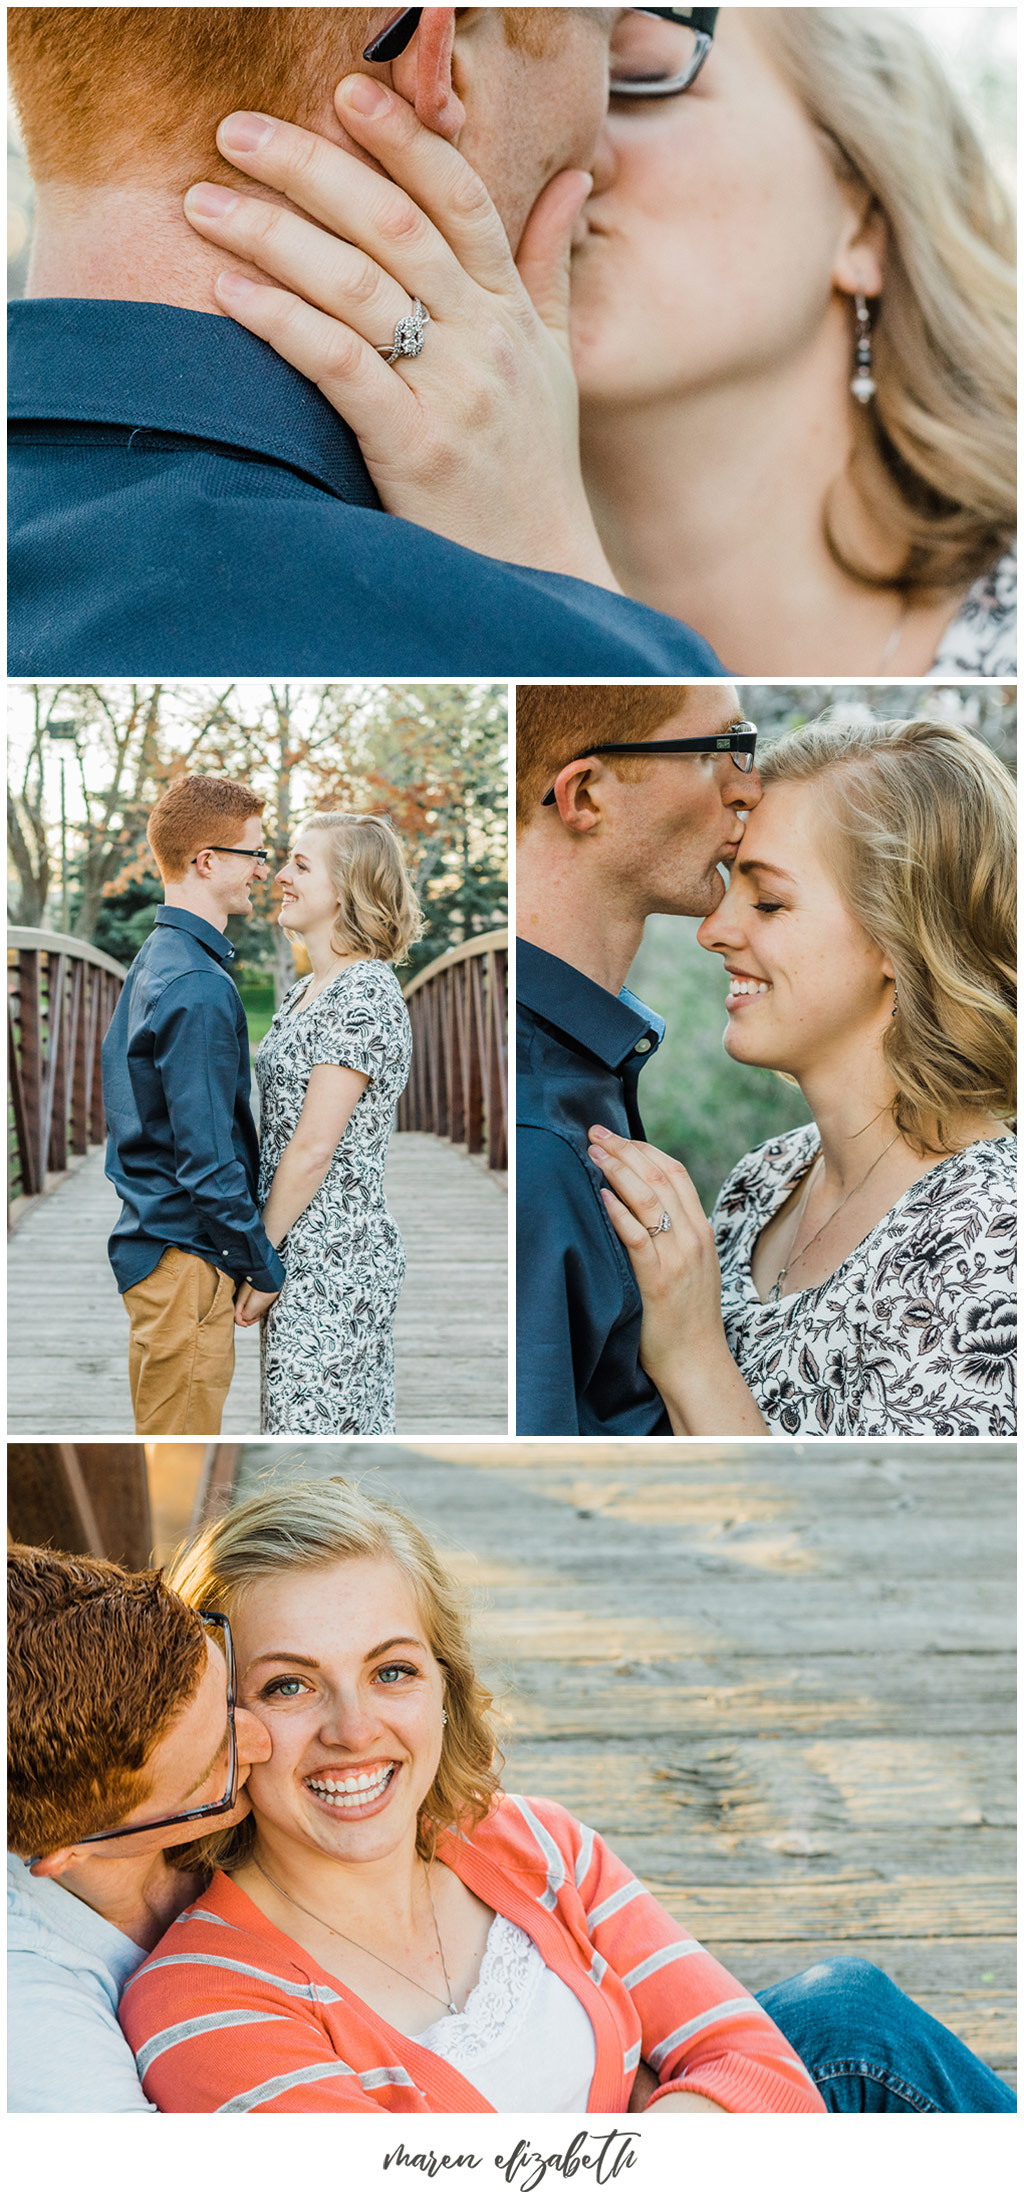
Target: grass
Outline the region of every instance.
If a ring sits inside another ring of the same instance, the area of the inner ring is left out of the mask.
[[[256,974],[242,974],[238,983],[248,1026],[250,1050],[254,1051],[271,1025],[275,1010],[273,977]]]

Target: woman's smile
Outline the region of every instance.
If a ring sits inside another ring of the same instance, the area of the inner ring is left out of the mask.
[[[330,1767],[307,1774],[303,1782],[304,1790],[313,1797],[319,1807],[332,1819],[347,1820],[375,1815],[393,1793],[401,1772],[401,1762],[396,1758],[389,1761],[364,1763],[357,1767]]]

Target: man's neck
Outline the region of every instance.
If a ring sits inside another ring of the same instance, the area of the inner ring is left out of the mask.
[[[183,1872],[170,1865],[163,1850],[142,1857],[93,1859],[75,1865],[56,1877],[55,1883],[77,1897],[103,1919],[147,1951],[154,1946],[177,1915],[193,1901],[205,1882],[197,1874]]]
[[[217,273],[244,265],[200,239],[184,218],[180,195],[158,187],[93,187],[71,197],[63,187],[49,186],[40,190],[35,236],[27,289],[31,296],[108,299],[158,303],[219,314],[213,286]]]
[[[581,855],[547,838],[544,829],[526,834],[520,845],[517,860],[516,894],[517,932],[525,940],[563,960],[615,996],[620,993],[643,938],[645,916],[633,900],[623,905],[588,862],[577,863]]]
[[[223,934],[227,934],[228,912],[210,896],[206,895],[193,876],[192,881],[163,883],[164,904],[171,909],[189,912]]]

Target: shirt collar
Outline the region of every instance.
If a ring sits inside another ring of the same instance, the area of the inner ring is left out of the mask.
[[[378,508],[380,503],[353,433],[314,386],[260,340],[228,318],[160,304],[84,299],[36,298],[14,302],[9,309],[8,398],[11,418],[117,424],[208,440],[289,464],[349,503]]]
[[[192,935],[226,967],[235,960],[235,951],[227,936],[201,917],[184,908],[163,906],[156,912],[154,925],[179,928]]]
[[[626,988],[616,997],[575,968],[522,939],[516,939],[516,986],[518,1002],[609,1068],[621,1072],[634,1060],[638,1067],[654,1054],[665,1034],[665,1020]]]

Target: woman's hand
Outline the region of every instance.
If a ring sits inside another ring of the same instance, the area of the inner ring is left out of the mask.
[[[245,1282],[238,1290],[235,1301],[235,1325],[241,1327],[247,1327],[257,1323],[267,1313],[280,1291],[262,1292],[254,1288],[251,1283]]]
[[[721,1276],[712,1229],[685,1167],[649,1144],[625,1139],[597,1124],[589,1129],[589,1156],[611,1185],[600,1193],[613,1228],[629,1254],[643,1300],[640,1359],[664,1399],[675,1431],[700,1434],[768,1432],[729,1351],[721,1311]],[[663,1217],[669,1224],[657,1232]]]
[[[355,433],[387,511],[498,559],[574,575],[617,591],[583,491],[578,452],[577,397],[567,344],[570,233],[591,183],[583,172],[566,171],[551,181],[531,214],[519,254],[532,290],[519,276],[498,216],[481,180],[449,141],[422,126],[408,103],[374,79],[353,75],[338,87],[334,103],[346,131],[389,173],[384,175],[316,134],[270,118],[236,114],[220,126],[217,143],[226,160],[291,202],[285,206],[202,183],[188,192],[184,211],[197,232],[274,280],[266,285],[227,270],[215,282],[216,303],[315,383]],[[430,313],[421,354],[389,365],[381,353],[416,297]]]

